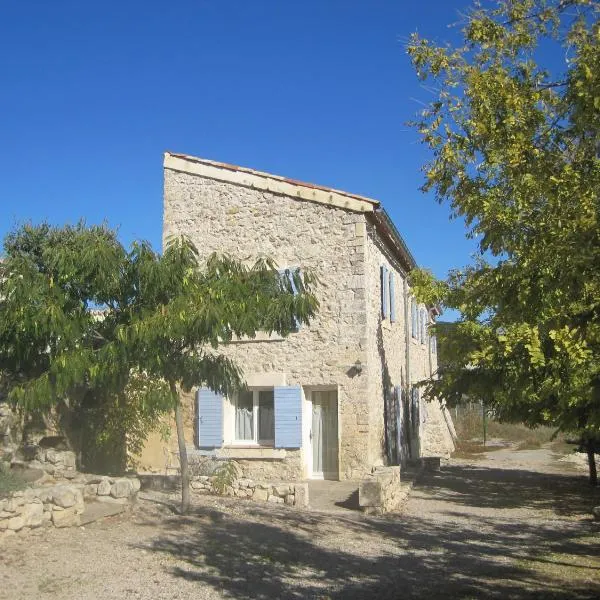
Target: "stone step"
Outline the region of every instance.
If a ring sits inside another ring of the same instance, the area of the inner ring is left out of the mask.
[[[84,511],[80,518],[82,526],[95,521],[122,513],[128,510],[129,504],[101,502],[89,502],[91,503],[86,503]]]

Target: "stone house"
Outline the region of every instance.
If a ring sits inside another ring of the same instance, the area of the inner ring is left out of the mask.
[[[320,279],[315,291],[321,306],[314,320],[286,338],[262,335],[252,340],[240,339],[220,348],[243,369],[248,389],[229,399],[203,389],[190,396],[186,408],[187,439],[195,443],[190,452],[240,461],[247,477],[292,480],[309,478],[358,479],[377,465],[399,464],[410,458],[449,455],[453,448],[450,416],[440,402],[421,402],[415,383],[436,374],[436,342],[426,329],[436,316],[436,309],[415,303],[406,276],[417,265],[404,240],[378,201],[352,194],[231,165],[168,152],[164,158],[164,237],[185,233],[197,245],[202,259],[217,251],[242,259],[264,255],[272,257],[280,268],[309,269]],[[154,435],[142,456],[141,468],[163,468],[170,450]]]

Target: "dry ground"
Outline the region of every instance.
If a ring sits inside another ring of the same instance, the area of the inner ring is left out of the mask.
[[[141,500],[133,515],[116,517],[75,530],[50,530],[8,540],[0,549],[0,599],[193,599],[222,598],[250,599],[297,598],[343,599],[430,598],[537,598],[542,599],[600,598],[600,527],[589,519],[589,510],[600,498],[586,485],[584,475],[545,449],[523,452],[506,449],[452,462],[436,475],[427,475],[415,488],[401,513],[382,518],[365,518],[349,510],[328,514],[203,497],[188,517],[176,515],[168,497]]]

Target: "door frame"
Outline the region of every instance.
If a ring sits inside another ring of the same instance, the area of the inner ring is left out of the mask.
[[[340,397],[339,386],[335,385],[321,385],[319,386],[305,386],[304,391],[303,416],[303,442],[304,454],[303,458],[305,477],[308,479],[313,479],[340,480],[340,442],[341,438],[340,419]],[[311,437],[312,423],[313,392],[336,392],[336,412],[337,434],[337,468],[335,473],[325,473],[315,476],[313,473],[313,449]]]

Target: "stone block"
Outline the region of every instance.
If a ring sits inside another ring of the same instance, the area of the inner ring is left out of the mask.
[[[33,528],[41,526],[43,522],[43,504],[38,502],[39,503],[30,503],[26,504],[19,509],[20,515],[24,520],[24,526]]]
[[[97,495],[98,491],[98,484],[96,483],[89,483],[91,484],[86,484],[83,490],[84,496],[93,496]]]
[[[107,496],[110,494],[111,490],[111,484],[109,480],[107,479],[102,479],[98,485],[98,487],[97,492],[98,496]]]
[[[65,509],[61,511],[53,511],[52,516],[52,521],[55,527],[61,528],[64,527],[71,527],[80,525],[80,516],[76,511],[75,507],[71,507]]]
[[[272,494],[268,496],[267,501],[271,503],[275,503],[280,504],[284,503],[284,499],[278,496]]]
[[[287,484],[278,484],[280,485],[273,486],[272,489],[272,493],[277,496],[283,498],[290,493],[290,486]]]
[[[141,487],[141,482],[138,478],[132,477],[134,478],[129,478],[129,480],[132,486],[132,490],[134,494],[140,491]]]
[[[256,488],[252,497],[254,500],[259,501],[267,501],[268,497],[268,492],[266,489],[260,488]]]
[[[111,487],[110,491],[110,495],[115,498],[127,498],[133,494],[133,489],[130,479],[117,479]]]
[[[373,479],[361,481],[359,485],[359,503],[360,507],[373,507],[382,506],[383,502],[382,493],[382,487],[380,482]]]
[[[294,506],[302,508],[309,506],[309,497],[308,484],[304,483],[300,484],[294,484],[294,491],[295,501]]]
[[[8,519],[7,529],[11,531],[18,531],[22,529],[25,525],[25,520],[23,516],[19,515]]]
[[[284,500],[286,505],[291,505],[292,507],[295,503],[295,498],[294,494],[289,494],[287,495],[286,495]]]
[[[58,485],[53,488],[52,492],[53,502],[58,506],[64,508],[68,508],[79,504],[83,504],[83,497],[81,492],[82,491],[75,487],[66,485]]]

